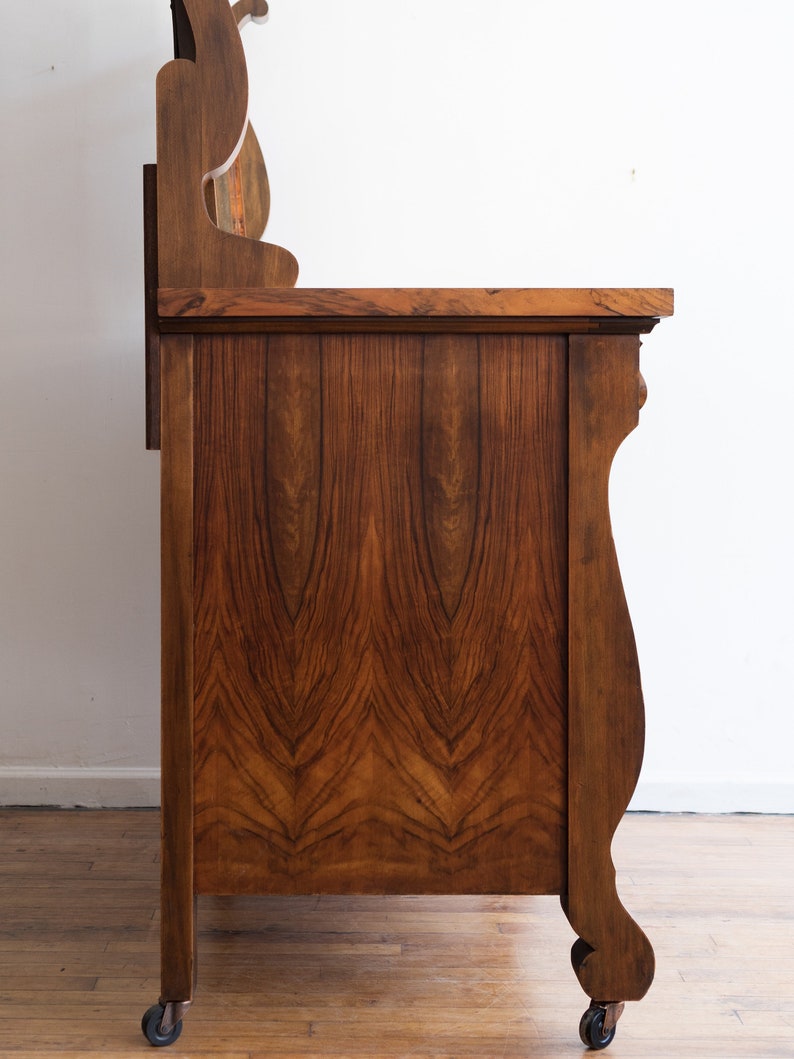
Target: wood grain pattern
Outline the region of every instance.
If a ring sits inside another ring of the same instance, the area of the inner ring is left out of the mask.
[[[593,998],[604,1001],[640,999],[650,986],[654,972],[654,955],[648,940],[619,902],[610,852],[613,836],[633,793],[640,772],[644,743],[644,715],[637,654],[609,522],[609,474],[616,449],[637,424],[644,384],[639,372],[639,339],[631,336],[590,337],[572,336],[569,341],[570,379],[569,544],[570,623],[569,628],[569,856],[568,891],[562,904],[579,938],[572,950],[573,966],[583,988]]]
[[[479,433],[483,455],[471,548],[458,549],[460,597],[452,619],[446,609],[428,546],[423,453],[423,339],[409,336],[310,338],[300,355],[322,358],[322,472],[316,540],[301,608],[290,607],[273,546],[267,400],[269,367],[295,355],[273,339],[197,338],[196,445],[196,604],[196,879],[199,892],[561,892],[565,857],[565,492],[565,342],[543,338],[481,339],[476,360],[468,338],[459,352],[463,375],[477,384],[479,416],[459,428]],[[455,351],[431,349],[438,373],[454,361]]]
[[[583,1054],[575,1033],[583,999],[564,955],[570,930],[551,899],[540,897],[200,898],[201,998],[185,1021],[185,1032],[172,1054],[232,1059],[296,1056],[426,1057],[431,1055],[536,1059]],[[626,1011],[611,1051],[623,1059],[773,1059],[793,1059],[789,1000],[794,984],[790,947],[794,923],[790,881],[794,872],[794,817],[779,816],[632,815],[619,827],[616,853],[621,889],[642,921],[653,923],[661,972],[645,1002]],[[158,816],[157,812],[14,810],[0,810],[0,884],[4,920],[0,938],[0,1026],[5,1054],[32,1058],[146,1055],[137,1023],[156,986]]]
[[[235,235],[258,239],[264,234],[269,214],[270,204],[269,182],[262,152],[253,127],[248,122],[244,139],[239,153],[226,172],[214,179],[208,180],[205,186],[205,195],[207,210],[211,220],[223,231]]]
[[[248,90],[245,61],[236,20],[227,0],[179,0],[177,24],[181,27],[178,39],[193,46],[178,46],[178,54],[184,55],[161,68],[157,81],[158,141],[157,149],[158,183],[158,240],[160,284],[170,286],[238,284],[242,286],[291,286],[297,278],[297,264],[292,254],[280,247],[223,231],[212,223],[206,207],[204,186],[209,178],[221,177],[233,163],[243,145],[247,127]]]
[[[244,234],[251,239],[260,240],[264,233],[269,219],[271,197],[268,173],[260,144],[253,127],[249,121],[240,153],[235,161],[238,167],[245,221]]]
[[[448,617],[452,618],[457,611],[473,545],[479,490],[480,435],[479,430],[479,353],[477,337],[458,338],[438,336],[425,339],[422,375],[422,473],[425,525],[431,562],[440,591],[442,604]]]
[[[673,311],[673,291],[666,289],[549,289],[410,288],[356,289],[299,288],[295,289],[234,288],[226,281],[211,287],[178,287],[163,279],[159,293],[159,311],[162,318],[191,317],[247,318],[251,317],[350,318],[404,317],[435,318],[476,317],[486,319],[510,317],[554,317],[559,331],[560,318],[629,318],[646,319],[669,316]]]
[[[549,897],[340,897],[200,898],[201,991],[172,1055],[224,1059],[363,1057],[370,1059],[441,1056],[529,1059],[584,1055],[575,1031],[584,1003],[565,956],[571,930]],[[626,1059],[793,1059],[789,997],[794,989],[791,941],[794,931],[791,879],[794,875],[794,817],[631,814],[618,829],[615,852],[620,888],[638,918],[653,925],[661,971],[643,1004],[627,1009],[610,1052]],[[138,1022],[157,987],[159,814],[155,811],[68,811],[4,809],[0,811],[0,892],[4,917],[0,931],[0,1027],[3,1055],[32,1059],[151,1056]]]
[[[273,337],[268,344],[265,419],[266,493],[270,536],[275,569],[289,615],[294,620],[300,606],[314,552],[320,499],[322,427],[321,359],[319,338]]]
[[[242,236],[246,235],[246,218],[240,166],[239,154],[224,173],[215,179],[209,179],[204,186],[206,208],[210,219],[221,230],[234,235]]]
[[[193,890],[193,696],[194,678],[193,657],[193,340],[187,336],[166,336],[161,343],[161,420],[162,442],[161,469],[161,549],[162,579],[161,616],[162,656],[162,723],[161,746],[162,785],[161,948],[161,997],[172,1002],[190,1001],[193,989],[195,936],[195,918]]]

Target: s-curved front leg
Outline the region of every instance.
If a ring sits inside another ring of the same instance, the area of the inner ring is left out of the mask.
[[[572,950],[573,968],[586,994],[607,1010],[607,1018],[616,1020],[618,1002],[641,999],[653,980],[654,956],[647,938],[626,911],[617,894],[611,851],[612,838],[632,796],[639,775],[644,745],[644,711],[635,643],[612,536],[608,502],[609,471],[618,446],[637,424],[644,386],[639,371],[639,339],[633,335],[570,336],[569,349],[569,782],[568,887],[562,901],[568,919],[579,937]]]

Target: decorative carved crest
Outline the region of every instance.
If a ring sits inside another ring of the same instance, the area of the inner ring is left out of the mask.
[[[231,8],[226,0],[173,0],[175,59],[161,69],[157,81],[158,141],[157,190],[159,286],[225,286],[292,287],[296,282],[299,266],[290,252],[278,246],[260,241],[269,213],[269,191],[264,159],[249,121],[247,72],[239,30],[247,21],[264,21],[268,5],[261,0],[241,0]]]

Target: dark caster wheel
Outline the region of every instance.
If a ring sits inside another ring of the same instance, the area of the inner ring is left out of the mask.
[[[606,1015],[606,1010],[599,1006],[591,1006],[584,1014],[580,1022],[579,1032],[582,1042],[592,1050],[600,1050],[609,1046],[615,1037],[616,1027],[614,1026],[608,1031],[604,1032],[604,1023]]]
[[[165,1047],[175,1042],[182,1032],[182,1021],[180,1020],[167,1032],[161,1031],[161,1023],[165,1010],[163,1005],[155,1004],[146,1011],[142,1019],[142,1030],[149,1043],[156,1047]]]

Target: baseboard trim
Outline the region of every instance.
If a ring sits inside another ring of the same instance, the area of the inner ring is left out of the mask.
[[[789,815],[794,813],[794,779],[784,776],[772,776],[759,779],[751,776],[722,778],[681,777],[675,776],[661,778],[650,776],[641,778],[629,807],[630,811],[713,813],[721,814],[736,813],[751,813]]]
[[[0,806],[41,806],[99,808],[152,808],[160,805],[160,770],[156,768],[116,768],[36,767],[0,766]]]
[[[0,806],[43,806],[101,808],[156,808],[160,801],[160,773],[158,768],[77,768],[0,766]],[[711,779],[649,776],[640,780],[629,811],[649,812],[736,813],[794,814],[794,780],[787,777]]]

